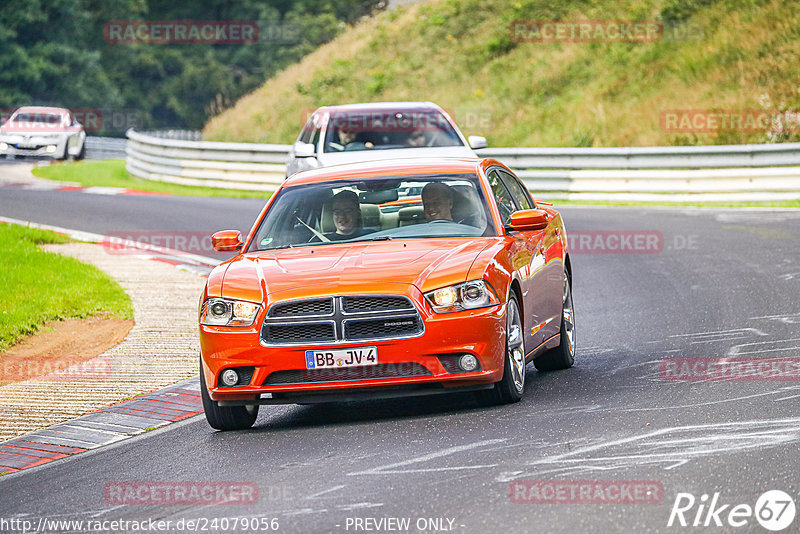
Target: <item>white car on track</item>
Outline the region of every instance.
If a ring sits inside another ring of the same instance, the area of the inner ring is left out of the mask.
[[[486,138],[477,136],[464,137],[454,122],[442,108],[432,102],[385,102],[321,107],[313,112],[290,151],[286,167],[286,177],[300,171],[345,163],[415,157],[446,156],[474,158],[478,155],[472,150],[486,147]]]
[[[46,157],[56,159],[82,159],[85,154],[85,141],[86,135],[83,127],[68,109],[53,107],[29,106],[17,109],[0,127],[0,154],[7,157],[24,156]]]

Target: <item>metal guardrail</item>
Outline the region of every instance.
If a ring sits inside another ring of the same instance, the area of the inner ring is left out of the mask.
[[[800,143],[785,144],[610,148],[489,148],[476,151],[480,156],[497,158],[516,171],[532,191],[551,192],[551,198],[564,198],[571,193],[634,194],[760,193],[773,195],[767,199],[800,198],[800,165],[800,157]],[[127,169],[133,174],[142,178],[183,184],[254,190],[273,191],[283,180],[290,145],[209,142],[179,139],[164,133],[156,135],[128,130]]]
[[[169,138],[163,138],[128,130],[127,168],[130,173],[141,178],[188,185],[197,185],[235,189],[274,191],[285,178],[285,165],[290,145],[279,145],[191,141]]]
[[[86,159],[124,159],[126,156],[126,146],[127,140],[123,138],[118,138],[91,136],[87,136],[85,140],[86,154]]]
[[[754,167],[784,165],[800,165],[800,143],[774,144],[687,146],[621,147],[559,148],[490,148],[477,151],[482,155],[499,159],[515,169],[637,169],[666,168],[711,168]]]

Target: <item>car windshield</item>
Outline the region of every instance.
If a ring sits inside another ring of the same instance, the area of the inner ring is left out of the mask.
[[[440,111],[415,111],[413,112],[345,112],[331,113],[325,135],[324,152],[334,152],[431,147],[464,146],[454,128]]]
[[[332,243],[418,238],[453,237],[471,237],[497,235],[476,175],[423,175],[399,177],[350,180],[289,186],[279,192],[258,228],[248,252],[290,247],[327,245]]]
[[[22,124],[29,124],[47,126],[59,126],[62,120],[61,115],[56,114],[34,113],[29,113],[23,112],[15,115],[11,118],[11,122]]]

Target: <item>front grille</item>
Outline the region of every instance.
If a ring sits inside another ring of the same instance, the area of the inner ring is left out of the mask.
[[[344,312],[349,313],[400,310],[414,310],[413,306],[409,300],[403,297],[391,296],[347,296],[342,298],[342,305]]]
[[[272,372],[262,385],[296,384],[326,382],[351,381],[390,378],[395,378],[425,376],[433,375],[427,368],[415,362],[403,362],[391,364],[380,364],[372,366],[356,367],[349,367],[333,369],[289,370]]]
[[[398,295],[349,295],[282,302],[272,304],[262,326],[261,336],[264,343],[270,345],[297,345],[320,344],[416,337],[424,332],[424,324],[411,299]]]
[[[325,323],[277,324],[265,324],[262,330],[262,337],[272,343],[291,343],[314,342],[330,342],[335,341],[334,323],[330,322]]]
[[[325,298],[323,299],[315,299],[275,304],[269,311],[269,317],[300,317],[314,315],[330,315],[333,311],[333,302],[331,298]]]
[[[407,316],[403,317],[398,317],[352,320],[347,320],[345,324],[345,338],[353,340],[369,339],[379,337],[398,337],[415,334],[421,331],[420,322],[417,316]]]

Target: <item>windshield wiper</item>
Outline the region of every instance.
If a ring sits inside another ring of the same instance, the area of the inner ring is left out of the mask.
[[[386,235],[384,236],[380,236],[374,237],[369,240],[373,241],[386,241],[394,239],[390,236]]]

